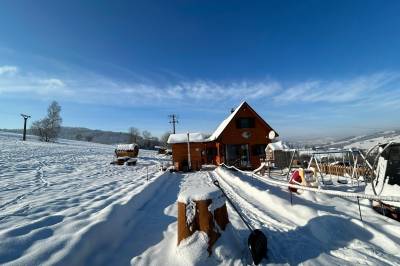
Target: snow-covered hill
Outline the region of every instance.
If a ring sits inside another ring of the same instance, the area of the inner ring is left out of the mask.
[[[361,135],[359,136],[354,136],[339,140],[328,142],[330,144],[322,145],[322,147],[329,148],[335,147],[336,148],[353,148],[368,149],[375,145],[379,143],[385,143],[391,141],[400,142],[400,130],[394,130],[390,131],[377,132],[372,134]]]

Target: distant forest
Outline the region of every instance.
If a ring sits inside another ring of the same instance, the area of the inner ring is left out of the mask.
[[[106,144],[129,143],[137,143],[141,148],[152,149],[157,145],[165,146],[169,135],[169,133],[165,133],[160,139],[151,135],[151,133],[145,130],[142,132],[135,128],[130,128],[129,133],[125,132],[115,132],[111,131],[95,130],[86,128],[76,127],[61,127],[61,129],[58,138],[74,140],[78,140]],[[23,129],[0,129],[0,130],[5,132],[22,133]],[[27,129],[27,134],[33,134],[32,129]]]

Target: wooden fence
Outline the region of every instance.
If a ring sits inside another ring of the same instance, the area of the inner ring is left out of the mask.
[[[319,167],[320,165],[321,172],[325,174],[329,174],[339,176],[346,176],[344,175],[352,176],[355,167],[349,166],[332,165],[326,164],[320,164]],[[362,167],[356,167],[355,172],[355,176],[356,178],[360,176],[360,175],[364,176],[366,172],[366,169]],[[317,171],[318,169],[315,164],[311,167],[315,167]]]

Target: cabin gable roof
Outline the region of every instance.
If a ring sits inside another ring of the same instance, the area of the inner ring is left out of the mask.
[[[221,123],[209,138],[209,141],[214,141],[218,139],[220,137],[227,127],[234,119],[243,108],[248,108],[259,120],[262,124],[271,129],[275,131],[277,137],[278,136],[279,136],[277,132],[259,115],[258,114],[247,102],[243,101],[235,110],[234,112],[233,112],[224,120]]]

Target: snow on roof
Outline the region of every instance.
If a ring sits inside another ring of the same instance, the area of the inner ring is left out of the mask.
[[[235,110],[235,111],[230,114],[226,119],[221,122],[221,123],[214,132],[209,138],[208,140],[212,141],[217,139],[226,127],[231,121],[237,113],[241,108],[245,102],[244,100]]]
[[[286,145],[281,141],[277,141],[279,142],[269,143],[267,146],[267,148],[269,148],[274,151],[279,150],[286,150],[288,149],[287,145]]]
[[[171,134],[168,139],[167,143],[170,144],[182,143],[186,143],[188,139],[187,138],[187,133],[180,133],[176,134]],[[204,134],[200,133],[189,133],[189,141],[192,142],[202,142],[206,141]]]
[[[137,144],[119,144],[116,149],[119,150],[134,150],[136,146],[137,148],[138,146]]]

